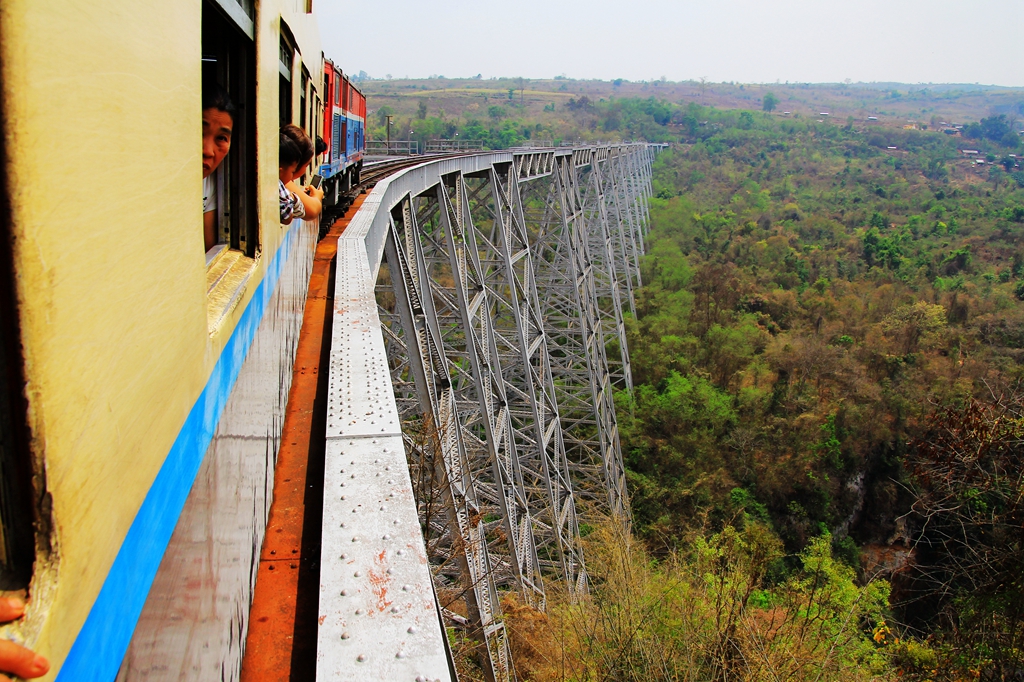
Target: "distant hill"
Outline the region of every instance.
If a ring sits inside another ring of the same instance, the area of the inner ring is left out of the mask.
[[[876,117],[880,125],[901,126],[912,124],[934,128],[947,124],[971,122],[991,115],[1006,114],[1009,118],[1024,117],[1024,89],[974,84],[922,84],[876,83],[809,84],[801,83],[761,84],[653,81],[649,82],[581,80],[567,78],[539,79],[500,78],[488,79],[453,79],[438,77],[423,79],[364,80],[359,86],[367,96],[371,116],[385,106],[399,117],[415,117],[422,101],[431,115],[462,122],[475,118],[487,119],[490,106],[513,106],[512,116],[542,121],[557,119],[569,101],[585,97],[592,101],[632,98],[651,98],[684,105],[694,102],[723,109],[762,109],[764,98],[770,91],[777,99],[776,114],[820,117],[821,112],[842,120]]]

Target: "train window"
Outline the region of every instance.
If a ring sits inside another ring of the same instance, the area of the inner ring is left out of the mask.
[[[320,114],[322,105],[315,89],[311,90],[310,105],[310,119],[312,132],[311,137],[322,140],[321,131],[321,121]],[[317,167],[322,161],[322,154],[318,153],[317,158]]]
[[[215,0],[221,9],[250,39],[254,39],[254,27],[255,13],[254,0]]]
[[[24,395],[23,367],[14,282],[10,211],[7,193],[6,158],[3,152],[3,141],[0,137],[0,247],[0,590],[18,590],[27,588],[32,575],[35,552],[32,462],[27,421],[27,406]]]
[[[281,36],[279,54],[279,125],[283,126],[292,122],[292,102],[293,94],[291,82],[295,53],[294,43],[288,38],[288,30],[282,21],[281,28]]]
[[[300,121],[299,126],[308,133],[309,129],[307,125],[307,109],[306,105],[310,83],[310,77],[308,72],[303,65],[301,76],[300,105]]]
[[[255,45],[251,37],[252,21],[247,13],[252,11],[252,0],[206,0],[203,5],[202,30],[202,72],[204,96],[214,91],[226,94],[234,109],[229,151],[212,176],[217,198],[215,214],[216,230],[216,246],[208,251],[208,262],[217,251],[227,248],[238,250],[253,258],[258,248],[258,212],[256,178],[256,124]]]

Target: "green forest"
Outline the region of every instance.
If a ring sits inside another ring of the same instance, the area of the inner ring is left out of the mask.
[[[1022,468],[1021,357],[1024,346],[1024,181],[1013,155],[1017,136],[975,134],[994,163],[987,168],[957,160],[960,140],[936,133],[786,121],[752,112],[691,111],[695,141],[662,154],[655,165],[651,233],[629,338],[636,391],[619,399],[635,526],[655,555],[684,548],[695,530],[763,528],[781,543],[780,556],[761,575],[761,586],[783,585],[808,564],[802,553],[828,539],[833,557],[858,573],[857,585],[892,582],[885,614],[861,627],[894,671],[925,677],[1007,679],[1021,669]],[[884,619],[889,638],[877,636]]]
[[[1016,156],[1021,147],[1012,113],[981,117],[956,136],[934,131],[678,104],[650,98],[594,101],[572,98],[558,110],[579,137],[614,136],[672,143],[654,163],[651,221],[634,318],[627,319],[635,391],[615,398],[631,495],[632,531],[598,528],[585,539],[594,595],[581,603],[555,603],[544,616],[507,599],[505,608],[520,676],[540,680],[845,680],[850,679],[1017,680],[1024,670],[1024,368],[1024,177]],[[497,111],[488,122],[472,119],[451,129],[499,148],[566,131]]]

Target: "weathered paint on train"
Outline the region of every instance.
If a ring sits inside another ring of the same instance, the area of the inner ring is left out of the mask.
[[[309,224],[279,225],[277,181],[279,39],[284,21],[300,52],[292,82],[298,82],[300,62],[311,75],[324,73],[317,19],[297,0],[259,0],[253,25],[258,99],[256,117],[259,247],[251,259],[234,251],[211,292],[201,226],[201,1],[7,0],[0,6],[0,54],[13,252],[33,455],[46,494],[50,531],[40,538],[27,619],[3,630],[48,656],[53,666],[46,679],[111,680],[117,673],[154,578],[172,535],[181,536],[180,514],[202,513],[197,470],[204,486],[216,485],[217,472],[206,450],[216,434],[229,430],[221,413],[251,416],[239,435],[255,434],[266,453],[255,469],[272,482],[277,405],[247,404],[239,374],[277,370],[274,381],[289,381],[296,304],[299,316],[312,244]],[[244,552],[237,558],[246,581],[262,537],[260,510],[249,501],[249,518],[231,517],[249,526]],[[179,617],[189,600],[218,598],[193,582],[181,582],[160,598],[180,601]],[[281,384],[254,394],[262,400],[280,401]],[[208,679],[212,671],[206,667],[173,679]],[[244,630],[248,603],[230,605],[245,612],[234,624]],[[238,676],[225,658],[226,680]],[[249,352],[262,341],[268,353]],[[210,512],[207,521],[231,516]]]

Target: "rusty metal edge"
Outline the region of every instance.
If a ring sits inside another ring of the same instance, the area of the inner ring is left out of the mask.
[[[329,357],[334,274],[338,240],[367,195],[360,195],[317,245],[304,310],[274,480],[273,500],[269,515],[265,540],[261,551],[241,670],[241,682],[266,682],[272,680],[310,680],[315,679],[319,577],[319,547],[322,510],[325,409],[327,373],[320,374],[321,363]]]

